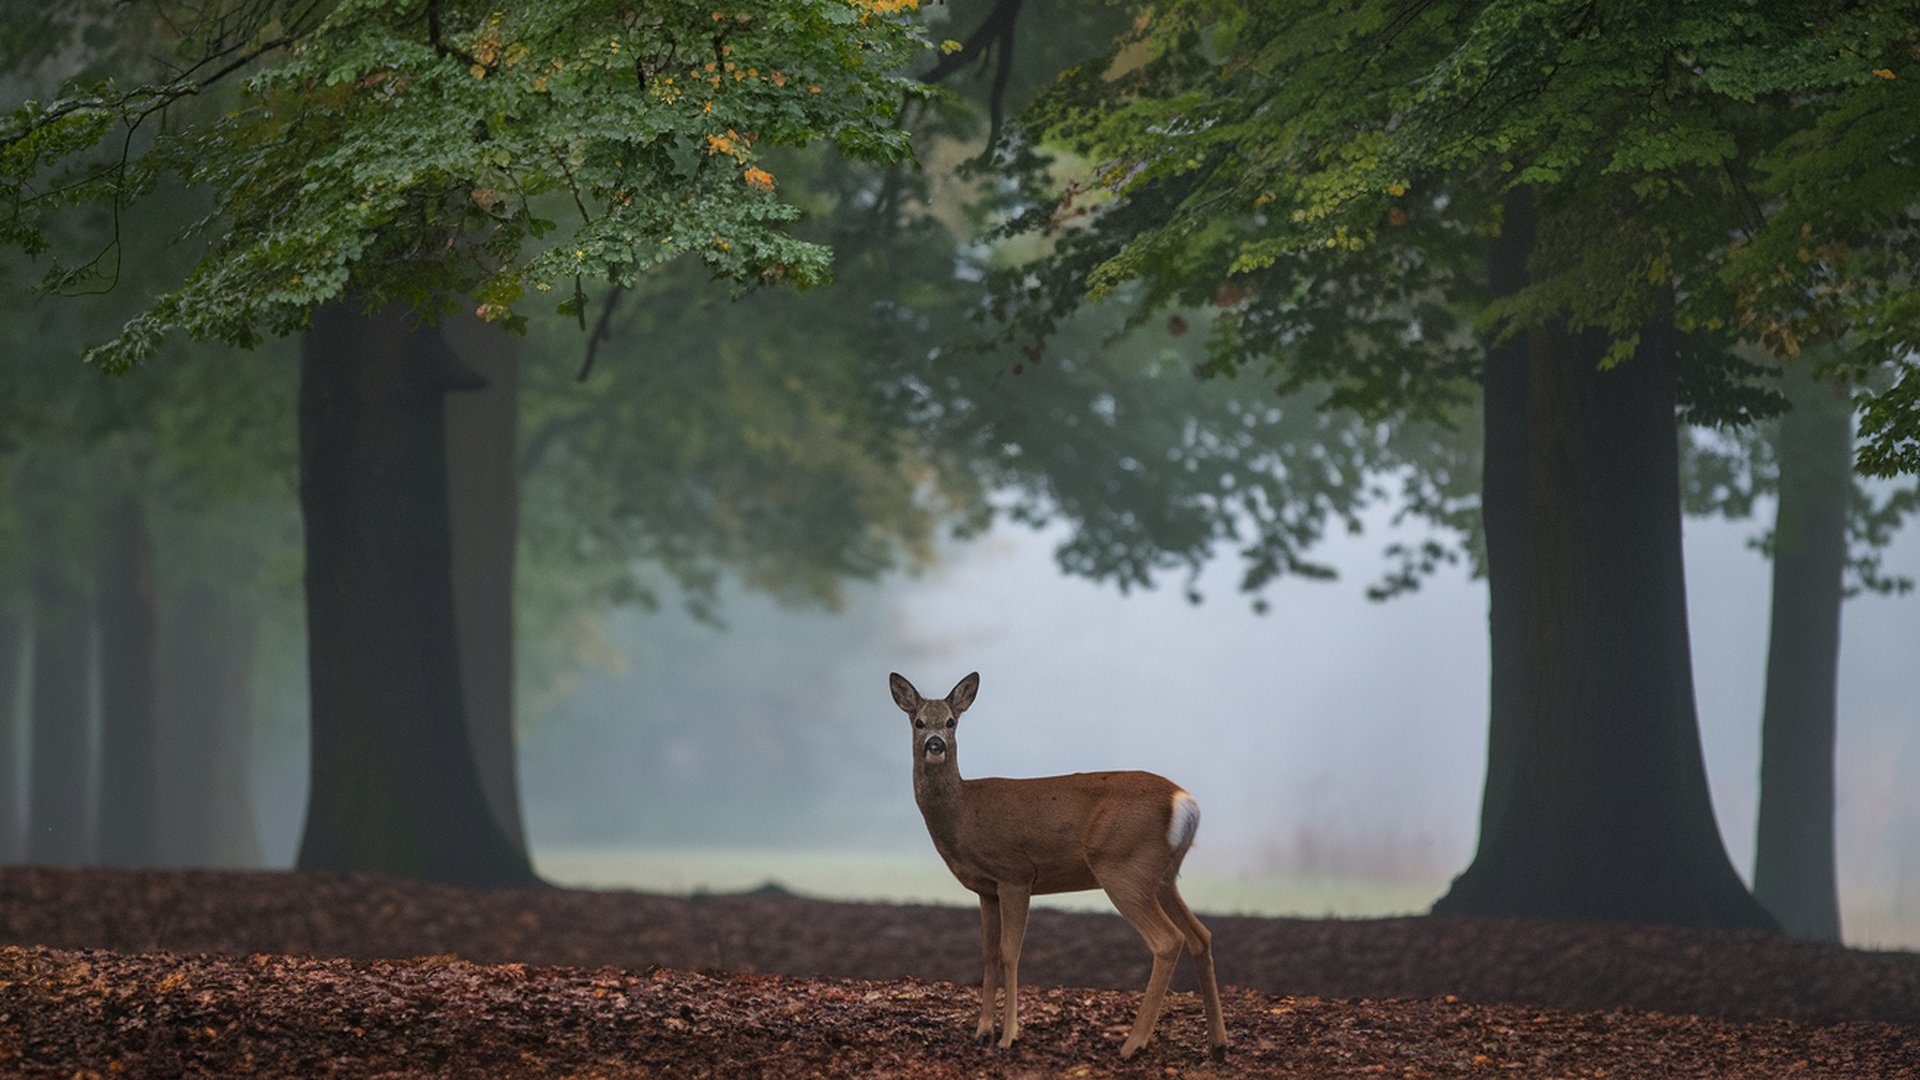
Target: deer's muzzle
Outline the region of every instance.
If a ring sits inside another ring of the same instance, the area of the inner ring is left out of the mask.
[[[942,736],[936,734],[928,737],[923,744],[923,754],[929,761],[937,761],[942,760],[946,757],[948,750],[948,745]]]

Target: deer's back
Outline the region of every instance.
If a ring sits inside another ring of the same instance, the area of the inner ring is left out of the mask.
[[[1097,888],[1096,876],[1102,865],[1166,853],[1175,797],[1182,789],[1162,776],[1138,771],[1115,771],[1029,779],[987,778],[964,781],[966,812],[955,833],[950,865],[965,884],[979,892],[981,879],[1027,884],[1036,894]]]

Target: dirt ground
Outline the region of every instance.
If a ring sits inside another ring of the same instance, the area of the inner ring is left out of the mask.
[[[1215,936],[1231,1048],[1225,1067],[1207,1063],[1200,1003],[1191,993],[1172,994],[1153,1043],[1127,1064],[1116,1054],[1150,964],[1142,943],[1118,917],[1035,911],[1022,960],[1022,1044],[1004,1052],[971,1043],[979,974],[978,916],[972,909],[832,903],[770,893],[699,898],[553,889],[476,892],[361,876],[2,868],[0,884],[0,1073],[11,1075],[890,1076],[1301,1076],[1920,1077],[1920,956],[1794,943],[1761,934],[1443,918],[1305,920],[1204,916]],[[1184,964],[1175,989],[1192,987]]]

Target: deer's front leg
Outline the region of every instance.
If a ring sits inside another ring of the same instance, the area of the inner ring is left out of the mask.
[[[1002,982],[1001,943],[1001,915],[1000,902],[997,896],[980,894],[983,963],[984,971],[981,993],[981,1005],[975,1040],[983,1046],[993,1042],[995,1018],[996,994]]]
[[[1003,1049],[1012,1047],[1020,1032],[1017,1014],[1018,992],[1018,963],[1027,920],[1030,893],[1027,887],[1001,885],[999,891],[1000,921],[1000,955],[1003,971],[1005,1001],[1001,1038],[998,1045]]]

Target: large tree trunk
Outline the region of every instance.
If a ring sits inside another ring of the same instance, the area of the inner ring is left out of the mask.
[[[23,761],[27,743],[19,705],[21,671],[27,639],[27,623],[17,604],[9,600],[0,604],[0,862],[17,862],[24,852],[24,796],[26,788]]]
[[[409,333],[404,314],[393,310],[368,318],[338,304],[318,310],[302,351],[300,410],[301,499],[305,530],[311,708],[311,789],[298,865],[306,869],[366,870],[466,885],[526,884],[535,880],[526,857],[496,824],[477,775],[464,712],[453,600],[445,425],[445,394],[470,383],[436,332]]]
[[[1760,794],[1754,875],[1754,895],[1791,935],[1837,942],[1840,936],[1834,844],[1836,691],[1849,505],[1853,492],[1851,402],[1845,387],[1821,383],[1797,368],[1787,374],[1787,388],[1793,407],[1782,417],[1779,446],[1780,488],[1774,537],[1771,625],[1762,726]]]
[[[1483,459],[1482,516],[1487,562],[1490,651],[1490,715],[1487,761],[1480,825],[1481,839],[1497,834],[1508,800],[1517,787],[1527,729],[1521,722],[1526,690],[1524,656],[1518,645],[1523,640],[1526,593],[1527,494],[1527,333],[1521,330],[1489,350],[1483,376]],[[1530,189],[1517,188],[1506,198],[1502,230],[1490,253],[1489,282],[1495,296],[1511,296],[1527,284],[1527,260],[1536,239],[1535,210]]]
[[[90,603],[80,581],[76,517],[64,501],[72,497],[71,477],[56,463],[38,458],[22,463],[20,503],[27,554],[34,640],[30,695],[31,716],[26,857],[35,863],[86,864],[93,855],[91,692],[93,638]]]
[[[1673,333],[1653,324],[1634,359],[1613,371],[1597,370],[1608,341],[1604,335],[1537,327],[1527,334],[1525,595],[1520,642],[1494,640],[1493,655],[1517,648],[1525,692],[1495,695],[1492,728],[1508,762],[1488,772],[1496,804],[1475,859],[1434,908],[1436,912],[1721,926],[1772,926],[1772,921],[1744,888],[1725,853],[1710,803],[1694,705],[1682,564]]]
[[[163,786],[159,797],[166,832],[160,849],[166,862],[176,865],[239,868],[260,866],[261,856],[256,829],[251,779],[253,619],[221,589],[202,584],[183,588],[165,607],[161,648],[165,661],[160,687],[161,699]]]
[[[109,866],[148,866],[156,864],[156,656],[157,606],[154,592],[152,551],[144,509],[135,494],[128,492],[113,498],[102,520],[103,533],[96,574],[96,618],[99,631],[100,724],[101,728],[98,845],[100,861]]]
[[[518,360],[513,337],[477,319],[459,318],[441,324],[446,341],[467,369],[484,381],[484,386],[451,394],[447,401],[447,443],[453,541],[453,564],[463,695],[474,756],[487,801],[502,831],[524,852],[527,848],[521,811],[514,726],[514,584],[518,529]]]

